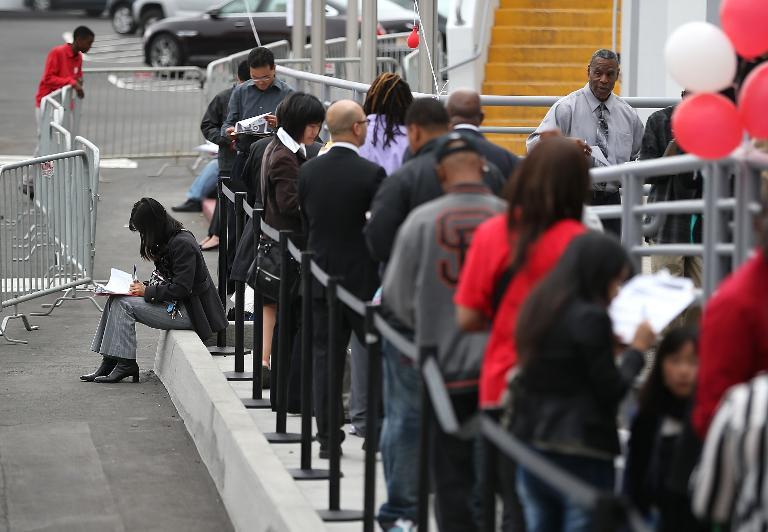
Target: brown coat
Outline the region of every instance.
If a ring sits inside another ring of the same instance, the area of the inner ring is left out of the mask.
[[[262,174],[262,183],[266,184],[265,190],[261,193],[265,195],[265,223],[278,230],[290,230],[294,232],[293,241],[298,244],[303,241],[302,233],[303,229],[299,206],[298,181],[299,168],[307,159],[299,152],[293,153],[275,137],[265,151],[261,168]]]

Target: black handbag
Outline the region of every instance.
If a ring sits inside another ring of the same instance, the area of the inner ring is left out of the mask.
[[[279,297],[281,257],[278,243],[268,239],[262,239],[259,243],[254,261],[249,269],[247,278],[249,286],[261,295],[274,301],[278,301]],[[298,289],[298,264],[290,255],[288,265],[291,281],[289,292],[291,296],[295,295]]]

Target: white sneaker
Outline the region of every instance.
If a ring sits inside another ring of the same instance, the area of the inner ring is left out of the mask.
[[[386,532],[416,532],[417,530],[416,524],[410,520],[401,518],[399,518],[392,527],[390,527]]]

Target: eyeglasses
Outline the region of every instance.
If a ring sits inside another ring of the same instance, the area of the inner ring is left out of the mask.
[[[369,125],[371,120],[370,118],[367,118],[363,120],[359,120],[354,123],[358,124],[365,124]]]

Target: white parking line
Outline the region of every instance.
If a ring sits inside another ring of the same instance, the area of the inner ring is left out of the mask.
[[[100,37],[98,35],[89,53],[83,55],[84,62],[105,62],[125,64],[143,64],[144,56],[143,45],[140,37],[129,37],[112,36]],[[67,43],[72,43],[72,32],[66,32],[62,34],[63,41]]]

